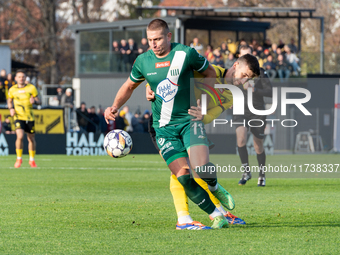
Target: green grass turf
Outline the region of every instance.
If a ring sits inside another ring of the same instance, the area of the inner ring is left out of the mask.
[[[15,156],[0,157],[0,254],[187,254],[340,254],[340,213],[340,178],[326,179],[309,178],[303,179],[274,179],[268,178],[266,188],[257,187],[257,174],[246,186],[237,186],[238,179],[221,178],[220,183],[235,197],[236,207],[232,212],[246,221],[247,226],[232,226],[228,229],[205,231],[175,231],[175,225],[177,220],[169,188],[169,171],[158,155],[129,155],[125,158],[115,159],[108,157],[79,157],[52,155],[38,155],[36,159],[38,169],[29,168],[26,154],[22,167],[18,169],[13,168]],[[339,155],[281,155],[267,157],[267,162],[280,164],[331,163],[339,163]],[[210,225],[207,215],[190,202],[190,212],[194,219]],[[223,158],[232,164],[239,165],[239,158],[235,155],[219,156],[212,157],[215,161]],[[255,165],[257,159],[251,155],[250,162]]]

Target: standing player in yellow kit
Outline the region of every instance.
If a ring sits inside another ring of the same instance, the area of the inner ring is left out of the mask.
[[[36,150],[35,131],[35,126],[33,110],[33,103],[40,104],[38,96],[38,92],[35,86],[31,84],[25,84],[26,76],[25,72],[22,70],[18,70],[15,77],[17,84],[13,86],[9,89],[7,102],[11,117],[14,117],[16,133],[17,138],[15,143],[16,149],[17,159],[14,165],[15,168],[19,168],[22,163],[23,143],[24,133],[27,133],[28,144],[29,158],[30,156],[29,163],[31,167],[37,167],[36,163],[34,158]]]

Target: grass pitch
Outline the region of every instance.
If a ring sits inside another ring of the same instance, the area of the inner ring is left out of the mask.
[[[209,231],[175,231],[175,225],[177,220],[169,187],[169,171],[158,155],[129,155],[121,160],[108,157],[80,157],[49,155],[38,155],[36,159],[38,169],[29,168],[26,154],[22,167],[18,169],[13,168],[16,156],[0,157],[0,254],[188,254],[340,254],[340,212],[340,178],[319,179],[315,178],[297,179],[268,178],[266,188],[257,187],[257,174],[253,175],[253,179],[244,186],[237,186],[238,179],[220,179],[220,183],[233,195],[237,207],[231,212],[247,221],[247,226],[232,226],[228,229]],[[293,162],[297,164],[314,163],[339,163],[339,155],[283,155],[267,157],[267,163],[289,164]],[[193,218],[210,226],[210,221],[206,214],[190,202],[190,211]],[[222,157],[232,164],[239,166],[239,159],[236,155],[215,156]],[[256,157],[250,157],[251,164],[256,164]],[[335,176],[339,177],[340,168]]]

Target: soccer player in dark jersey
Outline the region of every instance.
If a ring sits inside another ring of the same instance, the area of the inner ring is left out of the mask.
[[[17,84],[12,86],[9,90],[7,103],[10,111],[10,115],[14,117],[15,123],[16,135],[17,137],[15,145],[16,145],[16,149],[17,159],[14,166],[16,168],[20,167],[22,163],[23,141],[24,135],[26,131],[27,134],[28,143],[29,159],[29,163],[31,167],[37,167],[34,159],[36,150],[35,131],[35,126],[33,110],[33,103],[40,104],[38,96],[38,92],[35,86],[31,84],[25,84],[26,76],[24,71],[18,70],[15,77]]]
[[[194,69],[202,74],[206,78],[213,78],[207,80],[214,80],[216,76],[215,70],[204,57],[198,54],[196,50],[187,46],[177,43],[171,43],[172,35],[166,22],[160,19],[155,19],[148,24],[147,31],[147,37],[151,50],[138,56],[133,66],[130,76],[120,89],[117,94],[112,106],[107,108],[104,114],[106,120],[114,120],[116,112],[130,97],[136,87],[146,79],[156,94],[156,99],[152,104],[153,117],[157,143],[163,158],[172,172],[185,189],[187,196],[213,219],[212,228],[217,229],[228,226],[228,222],[222,213],[215,207],[206,191],[196,183],[190,175],[188,162],[197,169],[210,169],[215,167],[209,160],[208,140],[206,136],[204,126],[202,122],[191,123],[191,117],[187,111],[194,102],[190,102],[189,98],[194,98],[190,89],[190,80],[193,76]],[[211,175],[205,179],[211,191],[221,202],[225,207],[233,209],[235,205],[232,197],[217,181],[216,172],[210,171]],[[191,223],[192,227],[185,229],[211,229],[199,223]],[[244,68],[247,75],[252,76],[252,70]]]
[[[244,185],[252,178],[249,165],[247,146],[246,148],[247,138],[247,132],[249,127],[247,124],[250,119],[258,119],[262,120],[262,127],[251,127],[250,130],[253,135],[254,148],[256,153],[259,167],[259,171],[258,186],[263,188],[266,184],[265,172],[263,170],[263,166],[265,166],[266,156],[263,145],[264,134],[266,119],[265,115],[262,116],[256,115],[250,112],[246,98],[248,86],[252,86],[250,82],[243,85],[245,98],[245,115],[234,115],[233,120],[235,122],[244,122],[246,125],[238,124],[236,126],[236,132],[238,151],[244,171],[238,185]],[[256,110],[264,110],[264,97],[272,97],[272,86],[270,81],[263,68],[261,67],[259,79],[256,79],[252,87],[253,95],[253,105]],[[240,57],[246,54],[251,54],[251,49],[248,45],[240,46]],[[260,125],[259,121],[253,121],[253,125]]]

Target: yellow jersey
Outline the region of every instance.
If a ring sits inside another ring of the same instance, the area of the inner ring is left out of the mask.
[[[195,81],[195,96],[197,99],[201,98],[201,94],[207,94],[209,99],[207,109],[207,113],[202,120],[204,124],[210,123],[215,119],[225,110],[231,107],[233,102],[232,92],[228,89],[220,88],[214,88],[206,84],[204,84],[204,80],[203,75],[197,72],[194,73]],[[218,66],[212,65],[214,67],[216,74],[216,83],[223,84],[225,83],[224,80],[227,70],[223,68]]]
[[[196,71],[194,72],[195,84],[194,91],[196,99],[200,99],[202,94],[208,94],[209,96],[208,104],[207,109],[207,114],[203,118],[202,123],[207,124],[211,122],[215,119],[225,110],[231,107],[233,103],[233,99],[231,91],[229,89],[221,88],[214,88],[204,83],[204,76]],[[228,70],[221,67],[215,65],[211,65],[214,67],[216,74],[216,83],[222,84],[226,83],[223,81],[227,71]]]
[[[27,84],[24,88],[19,88],[17,84],[16,84],[9,89],[8,94],[8,98],[9,98],[13,99],[13,103],[15,111],[14,120],[34,121],[33,109],[33,105],[30,102],[30,100],[31,96],[36,97],[38,96],[38,92],[35,86],[31,84]]]

